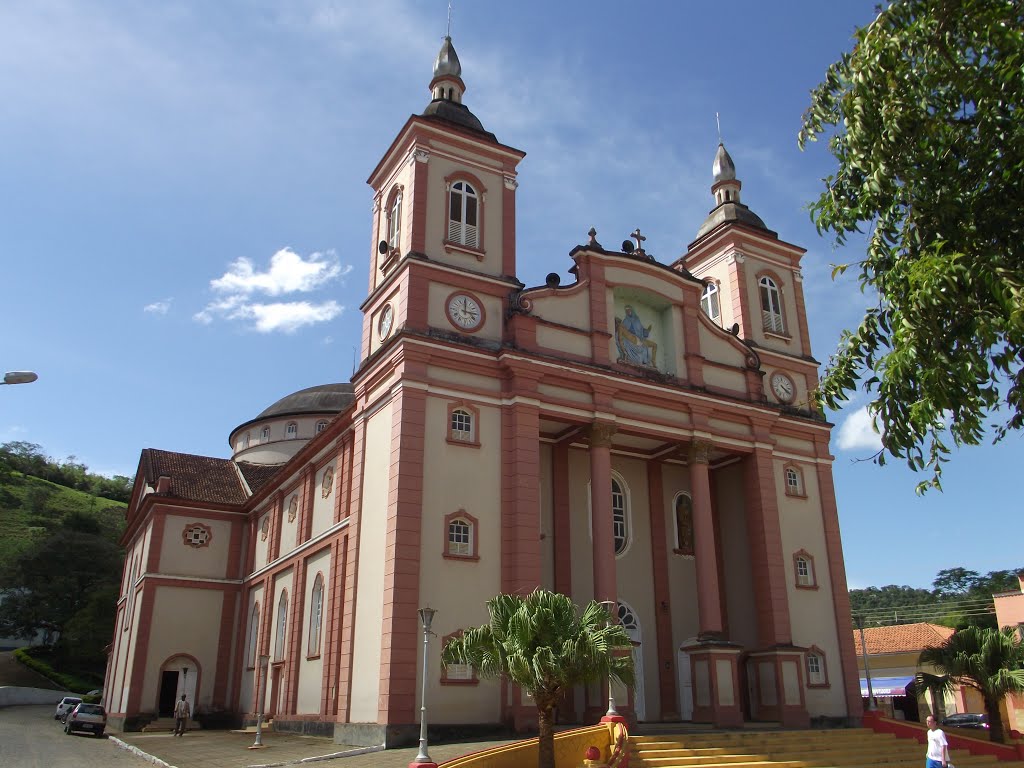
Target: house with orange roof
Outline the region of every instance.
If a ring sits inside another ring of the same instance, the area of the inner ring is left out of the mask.
[[[889,717],[923,722],[928,713],[934,713],[939,718],[955,712],[984,711],[980,698],[974,691],[961,689],[947,695],[943,701],[933,701],[931,693],[915,691],[914,678],[918,671],[937,673],[933,668],[919,667],[918,660],[923,649],[940,645],[955,633],[953,628],[930,623],[909,624],[864,628],[863,635],[867,648],[866,660],[860,631],[854,629],[854,643],[857,656],[861,690],[866,709],[869,705],[869,686],[877,708]]]
[[[1018,590],[993,595],[998,627],[1016,627],[1024,641],[1024,570],[1016,574],[1019,581],[1019,586]],[[1004,703],[1006,716],[1004,721],[1010,729],[1024,731],[1024,696],[1014,694],[1007,697]]]

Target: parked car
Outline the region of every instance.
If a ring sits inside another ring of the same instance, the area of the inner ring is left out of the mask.
[[[76,706],[82,702],[81,697],[72,697],[68,696],[63,698],[58,704],[54,716],[54,720],[60,720]]]
[[[64,732],[69,735],[76,730],[93,732],[98,738],[103,736],[107,720],[106,711],[102,705],[96,704],[81,703],[74,708],[66,718]]]
[[[987,714],[965,713],[961,713],[948,716],[941,721],[941,725],[945,727],[980,729],[989,729],[989,724]]]

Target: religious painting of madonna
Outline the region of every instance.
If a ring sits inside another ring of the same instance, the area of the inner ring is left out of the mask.
[[[615,316],[615,338],[619,356],[617,362],[644,367],[656,367],[657,345],[650,337],[653,325],[649,324],[645,326],[639,314],[630,304],[625,304],[623,317]]]

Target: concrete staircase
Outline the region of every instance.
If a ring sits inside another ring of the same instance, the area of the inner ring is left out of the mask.
[[[875,733],[868,729],[829,729],[831,730],[706,732],[675,735],[632,736],[630,740],[629,768],[687,768],[691,766],[739,768],[886,768],[900,766],[919,768],[924,764],[925,746],[909,739],[900,739],[892,735]],[[954,750],[950,754],[952,763],[958,768],[1024,768],[1024,762],[998,762],[994,756],[972,756],[965,750]]]
[[[172,717],[160,717],[152,721],[142,728],[142,732],[159,732],[163,731],[172,732],[175,726],[175,719]],[[201,724],[193,719],[189,719],[186,724],[186,730],[197,730],[201,729]]]

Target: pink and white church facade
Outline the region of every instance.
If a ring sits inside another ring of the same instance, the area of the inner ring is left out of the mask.
[[[861,704],[829,447],[830,427],[809,402],[819,366],[811,355],[799,265],[804,249],[784,241],[742,202],[734,163],[720,144],[713,165],[714,208],[680,258],[668,265],[647,256],[638,230],[635,247],[612,251],[591,237],[570,252],[572,282],[526,287],[516,278],[516,199],[521,151],[501,144],[464,105],[461,65],[448,37],[437,56],[427,110],[408,119],[368,179],[374,200],[368,295],[363,303],[361,362],[350,383],[324,385],[289,395],[231,433],[231,459],[144,450],[127,516],[126,562],[104,692],[112,721],[130,729],[156,716],[184,692],[199,712],[252,719],[261,708],[277,727],[331,735],[343,743],[404,744],[417,734],[421,674],[425,674],[432,725],[531,724],[533,705],[523,692],[439,661],[441,640],[487,619],[485,601],[499,592],[528,592],[540,586],[570,595],[576,602],[611,601],[634,640],[637,685],[615,697],[638,721],[698,721],[730,727],[751,720],[803,726],[816,717],[858,718]],[[603,713],[605,698],[599,686],[568,696],[558,715],[563,722],[592,722]],[[421,669],[422,630],[416,609],[436,608],[428,669]]]

